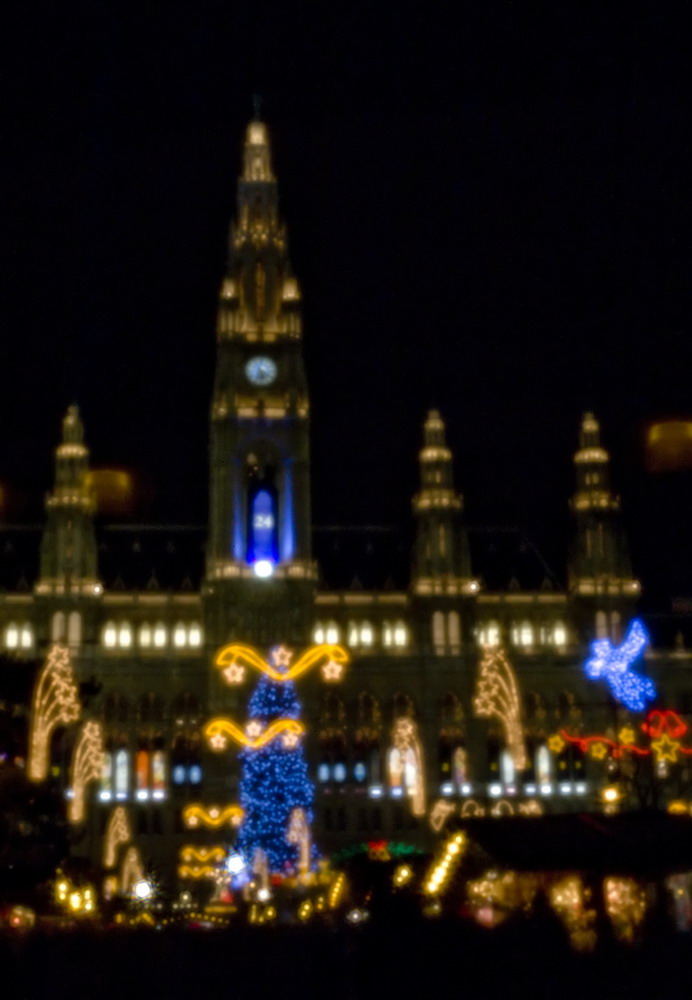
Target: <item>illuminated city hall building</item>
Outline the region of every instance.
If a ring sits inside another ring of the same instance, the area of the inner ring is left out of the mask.
[[[387,839],[428,846],[448,813],[504,815],[599,808],[604,787],[623,778],[611,745],[641,728],[641,717],[611,697],[605,681],[589,680],[581,668],[595,636],[622,642],[639,596],[619,518],[619,501],[609,483],[609,461],[594,414],[583,415],[574,462],[573,533],[565,589],[546,576],[541,562],[508,531],[494,548],[507,557],[499,568],[466,525],[441,414],[432,410],[424,417],[419,452],[420,486],[413,500],[415,539],[408,585],[368,589],[367,580],[332,589],[321,584],[313,546],[310,504],[310,403],[302,353],[301,291],[290,265],[266,126],[255,120],[247,128],[227,272],[219,294],[216,367],[210,414],[209,531],[95,526],[95,504],[87,484],[88,452],[78,409],[70,406],[64,419],[35,578],[5,582],[0,598],[0,638],[7,657],[42,659],[53,641],[68,644],[79,680],[96,682],[85,712],[103,726],[105,758],[101,777],[89,790],[88,839],[94,860],[115,809],[122,807],[143,859],[170,877],[187,845],[230,841],[233,827],[220,822],[237,800],[239,769],[236,753],[212,754],[202,731],[210,718],[223,713],[245,726],[248,699],[257,677],[227,685],[213,661],[219,649],[232,642],[250,645],[265,655],[277,643],[300,653],[315,643],[340,644],[351,656],[337,683],[327,683],[321,671],[306,672],[296,683],[307,727],[305,749],[316,790],[314,839],[325,854],[357,842]],[[684,650],[648,649],[643,672],[665,685],[666,705],[679,711],[689,659]],[[659,779],[679,764],[658,754]],[[26,544],[7,533],[5,546]]]

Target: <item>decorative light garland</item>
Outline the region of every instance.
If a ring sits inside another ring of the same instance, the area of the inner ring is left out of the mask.
[[[523,771],[527,764],[516,676],[502,648],[485,646],[483,650],[483,657],[479,666],[477,685],[473,704],[476,715],[480,717],[497,717],[504,727],[507,747],[512,757],[516,770]]]
[[[282,733],[298,736],[304,734],[306,730],[303,723],[294,719],[278,719],[262,731],[261,726],[256,720],[248,724],[246,732],[241,729],[232,720],[225,717],[217,717],[209,722],[204,729],[204,733],[211,748],[215,751],[222,751],[227,748],[229,736],[238,744],[253,750],[259,750],[268,744],[277,736]]]
[[[584,664],[584,671],[590,679],[605,679],[615,699],[632,711],[644,711],[647,702],[652,700],[656,694],[655,686],[649,678],[643,677],[630,669],[632,665],[642,653],[648,641],[648,636],[640,619],[633,619],[627,634],[621,645],[614,646],[608,638],[595,639],[591,644],[591,656]]]
[[[334,644],[322,643],[309,648],[291,667],[290,662],[294,653],[284,645],[274,647],[270,652],[271,664],[265,661],[261,655],[252,647],[242,644],[232,643],[222,648],[215,656],[214,665],[221,670],[225,681],[230,685],[240,684],[244,682],[246,668],[251,667],[278,683],[283,683],[293,680],[323,660],[321,670],[324,681],[333,683],[342,680],[345,667],[350,659],[349,653],[344,647]]]
[[[38,677],[33,693],[32,702],[27,773],[30,780],[36,782],[44,781],[48,773],[50,740],[55,727],[77,721],[80,715],[81,707],[68,648],[60,644],[54,644],[49,651],[46,661]]]
[[[650,740],[649,747],[633,743],[635,735],[631,727],[623,727],[619,735],[621,739],[615,740],[604,734],[576,735],[562,729],[548,740],[549,748],[555,753],[560,753],[567,743],[578,746],[580,750],[597,760],[603,760],[609,756],[617,760],[624,754],[631,754],[642,757],[654,755],[658,764],[664,760],[676,764],[679,754],[692,755],[692,746],[685,746],[677,739],[688,732],[688,726],[676,712],[670,709],[663,710],[657,709],[650,712],[640,727]],[[626,742],[621,738],[631,736],[632,742]]]
[[[104,841],[103,863],[105,868],[111,868],[115,866],[117,858],[117,850],[119,846],[131,842],[131,831],[126,809],[122,806],[118,806],[112,812],[107,825]]]
[[[193,803],[184,808],[182,814],[184,824],[190,829],[202,825],[208,828],[216,829],[226,824],[235,827],[239,826],[245,813],[241,806],[234,804],[223,807],[214,805],[207,807],[200,803]]]
[[[179,854],[181,862],[186,863],[196,862],[205,863],[220,863],[224,861],[227,853],[226,848],[221,845],[215,845],[208,847],[199,847],[195,845],[185,845],[180,850]]]
[[[99,779],[103,773],[104,759],[102,732],[100,724],[93,721],[87,721],[82,728],[74,751],[71,768],[71,781],[72,795],[68,808],[68,819],[73,825],[82,822],[85,817],[85,788],[88,782]]]
[[[447,840],[441,854],[433,863],[426,878],[423,889],[425,895],[432,896],[438,896],[442,893],[461,860],[462,852],[466,842],[465,834],[459,831]]]

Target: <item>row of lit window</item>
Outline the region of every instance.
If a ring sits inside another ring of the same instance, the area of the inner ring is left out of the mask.
[[[161,622],[154,624],[144,623],[139,626],[136,633],[130,623],[126,621],[117,623],[110,621],[105,624],[102,630],[102,644],[107,648],[130,649],[136,643],[139,648],[166,648],[171,640],[175,648],[201,648],[203,637],[200,623],[177,623],[171,631]]]
[[[34,633],[31,624],[25,622],[19,624],[13,623],[9,623],[4,630],[4,648],[8,650],[31,650],[34,644]]]
[[[336,622],[329,622],[318,622],[313,629],[313,642],[336,644],[345,636],[347,645],[351,647],[371,647],[375,645],[376,637],[376,627],[370,622],[349,622],[344,631]],[[380,637],[381,644],[385,647],[405,648],[409,642],[409,630],[403,621],[382,622]]]
[[[511,623],[509,634],[512,645],[519,647],[533,647],[538,639],[539,645],[551,645],[559,648],[567,645],[568,638],[566,626],[561,622],[556,622],[550,626],[542,626],[537,630],[529,621]],[[498,646],[501,642],[501,625],[496,621],[488,621],[479,626],[476,633],[479,644],[485,646]]]
[[[105,752],[98,799],[102,801],[124,801],[134,795],[136,801],[162,800],[166,797],[167,787],[167,760],[163,750],[139,750],[134,756],[134,768],[132,768],[132,755],[128,749],[122,748],[114,752]],[[202,780],[202,770],[199,763],[186,764],[174,763],[171,769],[171,781],[174,786],[182,786],[187,784],[198,786]]]

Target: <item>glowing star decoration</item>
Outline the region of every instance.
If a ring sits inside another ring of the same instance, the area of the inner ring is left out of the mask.
[[[678,753],[681,749],[681,745],[678,741],[672,740],[668,734],[664,732],[659,739],[651,742],[651,746],[652,750],[655,754],[657,763],[668,760],[672,763],[676,763],[678,758]]]
[[[560,734],[553,734],[548,738],[547,745],[550,751],[555,754],[560,754],[567,744]]]
[[[517,771],[523,771],[527,764],[516,676],[501,647],[487,647],[483,651],[483,656],[479,668],[476,690],[473,704],[476,716],[489,718],[494,717],[499,719],[503,726],[507,745]]]
[[[592,757],[597,760],[602,760],[608,755],[608,748],[604,742],[594,742],[591,746],[589,751]]]
[[[322,668],[322,675],[325,681],[333,683],[341,680],[343,673],[343,664],[337,662],[333,660],[329,660]]]
[[[305,811],[301,808],[294,808],[291,813],[286,839],[288,843],[299,845],[298,869],[300,877],[304,879],[308,876],[310,869],[311,849],[310,828],[306,818]]]
[[[211,720],[205,727],[204,732],[210,746],[214,750],[218,751],[226,749],[229,737],[240,745],[253,750],[258,750],[270,743],[275,737],[284,733],[291,733],[299,736],[305,732],[305,725],[298,720],[287,718],[277,720],[263,730],[260,723],[251,722],[247,727],[247,733],[244,733],[232,720],[222,717]]]
[[[287,749],[292,749],[296,747],[299,741],[298,736],[292,732],[287,732],[282,738],[282,745]]]
[[[188,864],[197,862],[203,864],[207,864],[220,863],[226,860],[227,850],[222,845],[216,845],[208,847],[198,847],[194,845],[186,845],[180,849],[179,855],[181,863]]]
[[[291,665],[294,653],[283,645],[276,646],[270,652],[268,663],[254,648],[241,644],[233,643],[221,648],[214,658],[214,665],[220,670],[225,681],[231,686],[242,682],[246,668],[251,668],[279,683],[286,683],[292,681],[305,672],[317,665],[322,665],[322,676],[326,681],[333,683],[342,679],[344,670],[349,661],[349,655],[346,649],[338,645],[325,643],[312,646]]]
[[[194,803],[183,808],[183,823],[189,828],[194,828],[201,825],[208,828],[217,829],[227,824],[234,827],[239,826],[243,816],[243,810],[241,806],[233,804],[225,807],[212,806],[208,808],[199,803]]]
[[[449,815],[455,812],[455,806],[451,803],[443,799],[438,799],[433,805],[429,814],[429,823],[432,830],[436,832],[440,832],[446,822]]]
[[[104,758],[103,744],[101,727],[97,722],[89,721],[84,724],[74,751],[71,768],[71,775],[72,797],[69,803],[68,812],[68,819],[73,825],[82,822],[85,817],[85,789],[88,782],[99,779],[102,773]]]
[[[261,734],[263,728],[261,723],[257,720],[251,720],[246,726],[246,730],[247,737],[254,742]]]
[[[416,725],[413,719],[405,716],[395,720],[392,736],[392,745],[389,750],[387,760],[390,789],[394,792],[398,790],[399,794],[405,793],[409,796],[413,815],[422,816],[425,812],[425,791],[422,746],[418,737]]]
[[[618,738],[621,743],[628,745],[634,743],[636,735],[631,726],[626,725],[621,728],[618,734]]]
[[[631,666],[642,653],[648,641],[647,635],[643,625],[639,619],[634,619],[631,623],[626,637],[619,646],[614,646],[608,638],[597,639],[591,643],[591,657],[584,663],[584,671],[590,679],[605,679],[615,699],[632,711],[643,711],[646,707],[646,703],[655,697],[656,691],[653,682],[648,678],[643,677],[632,670]]]
[[[118,806],[112,812],[107,825],[104,841],[103,863],[105,868],[113,868],[116,864],[118,847],[127,844],[131,841],[131,832],[126,809],[122,806]]]
[[[48,774],[50,742],[55,727],[77,721],[81,708],[68,648],[56,643],[50,649],[45,663],[38,677],[33,693],[32,702],[27,773],[30,780],[36,782],[44,781]]]

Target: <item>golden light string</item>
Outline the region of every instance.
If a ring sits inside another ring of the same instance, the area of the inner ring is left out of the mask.
[[[100,778],[103,772],[104,754],[101,726],[96,722],[91,721],[84,723],[73,755],[71,770],[71,780],[72,796],[68,809],[68,818],[71,823],[75,824],[83,821],[85,817],[85,789],[88,782]]]
[[[55,644],[51,648],[35,685],[32,702],[27,773],[30,780],[37,782],[45,780],[48,774],[50,741],[53,731],[59,724],[66,725],[79,719],[81,708],[68,649],[65,645]]]
[[[126,809],[122,806],[118,806],[113,811],[110,816],[104,839],[104,850],[103,859],[104,867],[111,868],[115,866],[117,857],[117,850],[120,845],[129,843],[131,839],[131,832]]]
[[[230,719],[223,717],[218,717],[211,720],[204,728],[204,734],[211,748],[217,752],[226,749],[229,738],[241,745],[251,749],[260,749],[281,733],[286,733],[298,736],[306,732],[305,726],[302,722],[292,719],[278,719],[255,737],[249,736]]]
[[[322,661],[322,671],[326,680],[336,681],[341,679],[344,669],[350,658],[348,651],[340,645],[324,643],[315,645],[309,649],[291,666],[289,666],[293,653],[284,646],[276,647],[270,655],[274,663],[273,667],[252,647],[242,644],[232,643],[222,648],[216,655],[214,661],[215,666],[222,671],[227,682],[232,684],[241,683],[244,678],[244,667],[253,668],[276,682],[283,683],[293,680]],[[287,667],[283,672],[277,666]]]
[[[485,646],[484,657],[479,667],[477,693],[474,699],[474,710],[479,717],[497,717],[501,722],[505,731],[507,745],[517,770],[522,771],[526,766],[526,754],[520,717],[520,705],[515,674],[505,656],[503,650]]]

